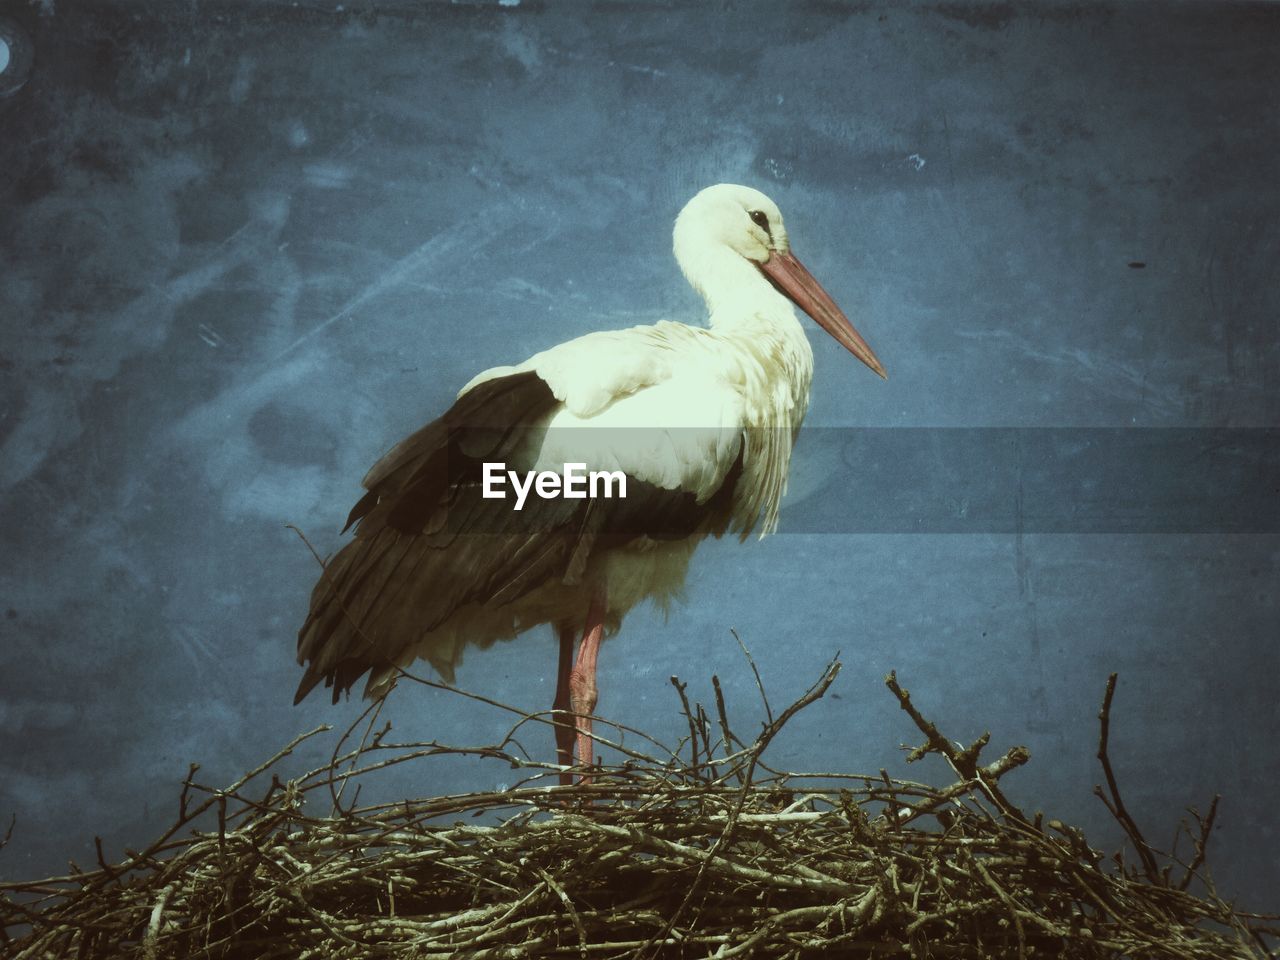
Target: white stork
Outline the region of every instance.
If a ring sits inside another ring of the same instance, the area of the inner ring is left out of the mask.
[[[471,379],[448,412],[393,447],[363,479],[367,492],[351,511],[347,525],[358,524],[354,539],[333,556],[313,592],[309,615],[298,636],[298,659],[306,668],[294,701],[298,703],[322,680],[336,699],[367,672],[366,698],[385,697],[402,668],[422,657],[450,682],[467,644],[483,647],[548,622],[559,632],[560,650],[554,711],[574,721],[556,726],[563,782],[574,760],[585,770],[592,764],[591,717],[597,702],[595,673],[600,642],[645,598],[664,606],[680,592],[693,550],[705,536],[775,530],[793,444],[806,411],[813,368],[812,350],[792,306],[798,306],[879,376],[886,374],[872,350],[808,270],[792,255],[781,214],[770,198],[746,186],[721,184],[702,190],[686,205],[674,224],[674,253],[685,277],[708,303],[708,328],[670,322],[588,334],[534,355],[519,365],[492,368]],[[504,463],[508,469],[562,471],[569,462],[626,474],[626,499],[529,497],[518,512],[512,500],[482,496],[484,463]]]

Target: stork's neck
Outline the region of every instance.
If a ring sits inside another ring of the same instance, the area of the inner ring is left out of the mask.
[[[694,262],[682,265],[690,282],[703,297],[709,310],[709,324],[716,333],[737,344],[743,354],[750,355],[768,380],[785,380],[787,389],[775,394],[779,405],[766,419],[776,423],[790,422],[798,428],[807,407],[813,367],[812,349],[791,301],[772,286],[753,262],[724,247],[705,253]]]
[[[681,262],[690,281],[707,302],[716,354],[727,380],[739,388],[743,405],[744,456],[749,482],[742,484],[743,494],[734,501],[742,531],[750,530],[759,516],[763,521],[761,536],[775,530],[795,439],[807,410],[813,367],[813,353],[791,301],[773,287],[753,263],[727,248],[720,254],[705,254],[692,263]]]
[[[721,248],[706,252],[686,270],[686,275],[694,289],[702,296],[707,305],[710,325],[718,331],[728,333],[741,328],[758,329],[762,326],[799,327],[791,302],[774,288],[752,262],[732,250]]]

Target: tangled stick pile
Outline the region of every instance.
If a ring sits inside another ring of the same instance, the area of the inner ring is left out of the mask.
[[[17,958],[90,957],[414,958],[623,957],[1269,957],[1277,932],[1269,918],[1239,913],[1218,898],[1201,875],[1213,811],[1199,820],[1189,864],[1150,848],[1125,810],[1105,751],[1114,676],[1104,699],[1099,754],[1108,783],[1107,801],[1137,852],[1137,862],[1108,861],[1068,825],[1022,814],[1001,792],[999,778],[1029,759],[1018,747],[984,766],[978,759],[988,737],[960,750],[921,714],[891,673],[885,682],[926,738],[910,758],[938,752],[957,778],[942,788],[877,776],[791,774],[771,769],[764,755],[771,740],[796,713],[826,693],[840,666],[834,661],[815,686],[746,741],[731,728],[717,681],[715,717],[689,699],[674,677],[690,732],[677,750],[644,753],[613,743],[623,759],[573,786],[545,786],[557,768],[527,760],[513,736],[524,723],[546,717],[524,716],[502,744],[478,749],[387,742],[385,727],[361,747],[300,778],[254,788],[306,735],[223,791],[185,782],[178,822],[150,847],[122,863],[35,882],[0,884],[1,954]],[[343,789],[391,765],[458,752],[481,753],[532,771],[531,780],[506,791],[365,806],[343,806]]]

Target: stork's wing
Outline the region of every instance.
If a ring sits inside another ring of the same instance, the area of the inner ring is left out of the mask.
[[[302,700],[321,680],[333,688],[334,701],[369,670],[371,684],[390,675],[409,649],[466,604],[503,607],[549,581],[577,582],[593,549],[646,536],[658,539],[685,537],[700,529],[718,535],[728,526],[734,486],[741,471],[740,456],[710,498],[628,477],[626,499],[541,499],[531,495],[518,513],[511,500],[481,497],[484,462],[518,462],[533,433],[561,408],[549,384],[532,370],[483,381],[464,393],[449,411],[397,445],[371,469],[364,482],[369,492],[353,507],[347,525],[358,524],[355,538],[332,558],[312,594],[310,612],[298,636],[298,659],[307,666],[294,701]]]

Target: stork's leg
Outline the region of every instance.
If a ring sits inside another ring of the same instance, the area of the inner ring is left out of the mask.
[[[591,716],[597,704],[596,670],[599,647],[602,640],[606,607],[603,590],[597,590],[592,596],[577,657],[569,677],[570,705],[573,711],[576,731],[576,759],[579,766],[585,770],[589,770],[594,763]],[[588,778],[584,776],[582,782],[588,782]]]
[[[559,640],[559,657],[555,698],[553,705],[553,719],[559,724],[555,728],[558,763],[566,768],[572,765],[573,761],[576,723],[571,715],[570,690],[570,673],[573,666],[574,645],[577,634],[574,624],[558,624],[557,629]],[[566,770],[559,775],[562,785],[572,784],[572,774]]]

